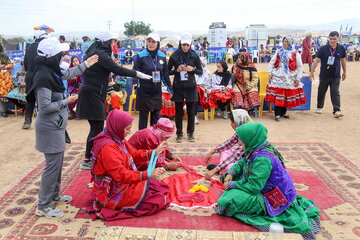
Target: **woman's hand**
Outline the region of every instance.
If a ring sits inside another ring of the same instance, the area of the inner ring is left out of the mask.
[[[209,152],[205,157],[205,163],[208,164],[209,164],[212,158],[212,156],[214,153],[213,149],[212,151]]]
[[[300,81],[298,80],[294,80],[294,87],[298,87],[300,83]]]
[[[168,169],[174,171],[181,166],[181,162],[167,162],[166,164]]]
[[[177,69],[177,72],[180,72],[185,70],[185,66],[183,65],[179,65]]]
[[[172,158],[172,160],[176,162],[180,162],[181,163],[182,162],[181,158],[176,155],[173,155]]]
[[[166,141],[162,143],[155,149],[157,155],[158,155],[168,147],[168,143]]]
[[[194,71],[196,69],[193,67],[188,65],[188,66],[185,67],[185,71],[190,72]]]
[[[85,61],[87,66],[87,67],[91,67],[93,65],[98,62],[99,57],[96,53],[95,55],[93,55],[90,57]]]
[[[207,172],[205,175],[205,179],[209,180],[217,173],[218,169],[215,168],[213,169],[212,170]]]
[[[224,190],[227,190],[227,185],[229,181],[232,181],[233,177],[232,175],[228,174],[227,175],[224,180]]]
[[[78,98],[78,95],[73,95],[68,97],[68,102],[71,103],[75,102]]]
[[[160,167],[161,168],[157,168],[153,170],[151,175],[152,177],[153,178],[158,179],[160,178],[162,174],[164,174],[166,170],[164,168]]]

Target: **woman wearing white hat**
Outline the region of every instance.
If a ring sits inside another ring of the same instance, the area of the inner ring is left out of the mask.
[[[70,196],[60,195],[61,173],[65,148],[65,130],[67,125],[68,115],[67,105],[76,100],[77,96],[64,97],[63,93],[65,89],[62,78],[67,79],[82,73],[87,66],[79,65],[66,71],[61,71],[59,64],[64,52],[69,50],[69,45],[66,43],[60,43],[57,38],[49,38],[41,41],[38,46],[37,51],[38,56],[35,58],[36,64],[32,78],[30,81],[32,84],[26,99],[36,100],[38,112],[35,125],[36,143],[36,149],[45,154],[45,165],[40,185],[38,205],[35,214],[39,216],[45,216],[49,218],[58,218],[63,216],[63,212],[52,205],[52,201],[59,202],[70,202],[73,198]],[[88,67],[97,62],[97,56],[88,59],[85,63]]]
[[[187,132],[188,136],[188,141],[196,141],[193,135],[195,128],[194,124],[195,118],[195,104],[198,99],[197,86],[195,78],[195,74],[202,75],[203,71],[200,59],[197,53],[191,49],[192,36],[189,34],[184,34],[181,38],[179,47],[170,57],[168,67],[170,75],[175,75],[173,85],[173,95],[172,99],[175,103],[176,112],[175,117],[175,121],[177,130],[176,132],[177,136],[176,141],[179,143],[183,141],[182,123],[183,113],[183,105],[185,99],[186,105],[188,116]]]
[[[166,60],[166,55],[159,51],[160,41],[160,36],[156,33],[151,33],[147,36],[146,43],[146,50],[139,52],[137,57],[134,62],[134,69],[145,73],[152,76],[151,80],[141,78],[137,78],[135,84],[137,84],[137,102],[136,107],[140,114],[139,119],[139,130],[147,128],[148,119],[148,115],[150,111],[150,125],[156,124],[159,119],[160,111],[162,108],[162,84],[168,87],[168,91],[172,92]]]
[[[84,58],[86,60],[95,53],[100,57],[98,63],[84,72],[84,80],[79,93],[79,97],[76,110],[76,113],[79,118],[88,120],[90,126],[90,130],[87,138],[87,142],[85,154],[85,158],[80,167],[85,170],[90,170],[90,163],[91,151],[93,143],[91,139],[100,133],[103,129],[106,116],[105,103],[109,79],[109,74],[112,72],[117,75],[132,77],[150,78],[152,77],[129,69],[121,67],[112,60],[111,55],[113,42],[117,39],[118,35],[107,31],[97,32],[95,36],[95,41],[88,49]]]

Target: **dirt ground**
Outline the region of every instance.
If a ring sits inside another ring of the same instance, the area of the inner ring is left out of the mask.
[[[275,122],[273,113],[264,112],[263,117],[254,119],[255,121],[264,123],[269,130],[269,140],[272,142],[325,142],[331,145],[339,152],[359,165],[360,163],[360,150],[359,146],[360,126],[359,112],[360,100],[359,84],[360,66],[360,62],[351,62],[347,64],[347,79],[341,83],[341,96],[342,110],[344,117],[340,119],[333,118],[332,113],[332,107],[328,90],[328,93],[322,115],[315,114],[318,80],[314,80],[312,94],[311,111],[302,111],[290,112],[290,119],[283,119],[279,122]],[[5,193],[11,186],[15,184],[43,159],[43,155],[34,148],[35,135],[33,123],[29,130],[22,130],[23,116],[16,117],[13,115],[7,118],[0,118],[0,135],[2,139],[0,159],[0,170],[1,174],[0,183],[0,196]],[[230,120],[226,120],[218,118],[212,121],[204,121],[202,113],[199,113],[200,120],[200,124],[196,125],[195,136],[197,141],[193,144],[212,143],[220,143],[230,137],[234,133],[230,125]],[[73,142],[85,142],[89,129],[88,121],[82,120],[70,120],[67,129],[71,137]],[[267,71],[267,63],[257,64],[258,71]],[[215,69],[215,64],[206,66],[212,73]],[[137,127],[138,115],[136,114],[133,132]],[[172,144],[177,144],[173,136],[169,141]],[[307,72],[308,66],[304,66],[305,71]],[[319,67],[315,73],[319,74]]]

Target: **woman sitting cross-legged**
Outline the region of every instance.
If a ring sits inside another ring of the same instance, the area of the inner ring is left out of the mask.
[[[229,108],[230,103],[234,95],[234,91],[232,89],[232,80],[231,82],[232,74],[228,70],[228,66],[226,62],[220,60],[217,64],[217,71],[213,72],[211,83],[211,90],[209,102],[209,106],[212,108],[216,106],[220,108],[221,112],[216,113],[219,117],[221,114],[224,119],[227,119],[227,112]]]
[[[134,133],[131,137],[128,142],[136,149],[149,150],[155,149],[162,143],[175,134],[175,127],[168,118],[160,118],[156,124],[147,128],[138,131]],[[167,149],[159,154],[159,158],[157,164],[158,167],[163,167],[167,170],[175,170],[180,167],[181,163],[181,159],[177,156],[173,154]],[[137,165],[138,169],[142,170],[145,165],[146,168],[149,162],[143,162]]]
[[[284,159],[280,154],[271,144],[267,142],[267,129],[262,123],[248,123],[241,126],[236,129],[239,138],[245,147],[245,153],[243,158],[228,171],[226,175],[223,175],[225,192],[218,200],[215,210],[220,215],[232,216],[263,231],[269,231],[270,224],[275,222],[282,224],[286,232],[293,232],[302,234],[305,239],[315,239],[315,235],[319,230],[320,224],[319,219],[320,213],[318,208],[314,202],[297,194],[294,184],[284,165]]]
[[[134,149],[124,138],[130,133],[134,118],[126,112],[115,109],[109,113],[106,119],[106,129],[94,138],[91,162],[94,185],[93,189],[95,193],[96,199],[88,210],[93,220],[100,218],[106,220],[116,220],[154,214],[160,210],[169,206],[170,202],[168,197],[169,193],[169,189],[167,185],[157,180],[166,170],[162,168],[156,168],[151,171],[137,171],[136,163],[149,161],[153,151],[139,150]],[[160,145],[156,151],[159,152],[163,151],[164,145]]]

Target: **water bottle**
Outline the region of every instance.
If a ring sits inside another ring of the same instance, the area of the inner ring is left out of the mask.
[[[271,234],[272,235],[274,240],[281,240],[282,238],[282,234],[283,236],[284,229],[282,225],[278,223],[271,223],[270,226],[270,230],[269,230]]]

